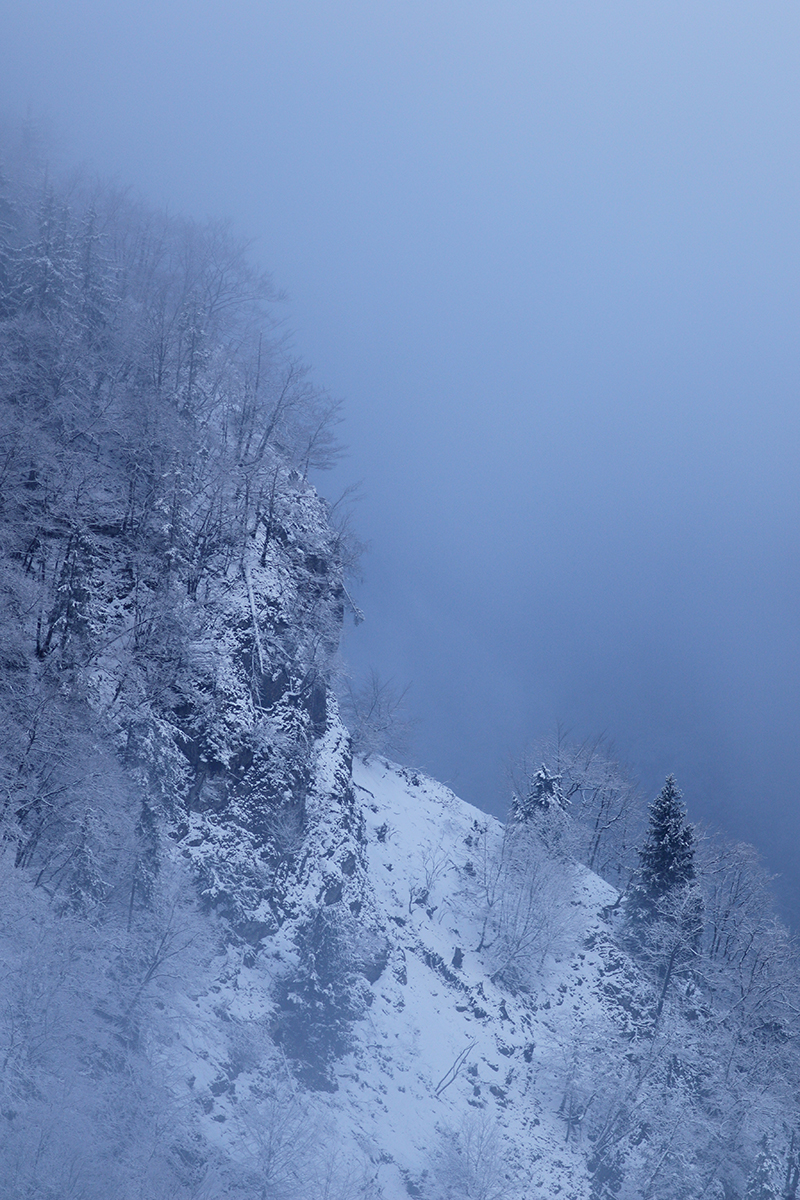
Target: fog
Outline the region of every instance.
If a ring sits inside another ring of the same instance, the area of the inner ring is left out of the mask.
[[[716,823],[760,846],[776,872],[784,905],[800,921],[800,877],[793,852],[800,836],[798,557],[798,125],[800,121],[800,15],[796,5],[723,2],[587,3],[423,0],[251,2],[143,0],[4,2],[0,43],[0,109],[45,120],[65,146],[64,155],[132,184],[150,200],[198,216],[229,215],[289,297],[281,312],[316,380],[345,400],[342,436],[350,454],[323,487],[333,497],[353,479],[364,480],[355,525],[370,547],[355,594],[368,619],[346,636],[346,652],[356,671],[372,665],[403,687],[418,720],[414,755],[427,769],[485,808],[502,809],[506,758],[560,723],[579,737],[605,732],[651,792],[674,770],[694,820]]]

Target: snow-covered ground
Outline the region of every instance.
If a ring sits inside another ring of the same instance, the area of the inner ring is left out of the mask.
[[[576,869],[571,902],[577,919],[562,958],[547,956],[532,993],[514,995],[491,981],[485,954],[477,953],[483,925],[477,881],[484,839],[498,844],[503,834],[499,823],[456,797],[450,790],[420,774],[378,761],[354,766],[354,781],[368,821],[371,877],[380,909],[392,928],[393,964],[374,985],[375,1000],[362,1024],[357,1049],[340,1072],[336,1106],[353,1129],[360,1129],[376,1149],[395,1160],[381,1174],[386,1200],[407,1196],[405,1171],[418,1181],[455,1134],[464,1146],[480,1138],[502,1174],[512,1165],[527,1194],[584,1196],[585,1162],[576,1142],[565,1143],[565,1122],[558,1114],[572,1048],[564,1045],[564,1031],[604,1018],[597,994],[599,958],[582,947],[598,927],[600,909],[615,899],[614,889],[582,868]]]
[[[497,966],[484,928],[488,869],[501,850],[502,826],[421,773],[377,759],[353,764],[356,799],[365,817],[369,882],[389,953],[379,977],[370,982],[364,1016],[354,1024],[352,1050],[334,1066],[336,1091],[299,1098],[294,1084],[285,1084],[284,1118],[296,1102],[343,1163],[361,1163],[372,1180],[372,1194],[387,1200],[446,1195],[462,1181],[463,1196],[588,1198],[586,1162],[576,1113],[571,1126],[562,1102],[583,1028],[599,1028],[609,1017],[600,993],[605,968],[600,951],[609,931],[600,911],[617,897],[612,888],[581,866],[569,865],[570,894],[560,900],[569,910],[561,936],[544,952],[526,990],[492,981]],[[276,939],[256,957],[232,956],[210,991],[189,1001],[181,1036],[181,1070],[202,1109],[206,1134],[233,1152],[259,1157],[252,1123],[275,1121],[267,1109],[277,1093],[266,1085],[252,1033],[270,1017],[272,986],[289,951]],[[231,1069],[231,1027],[250,1030],[240,1061]]]

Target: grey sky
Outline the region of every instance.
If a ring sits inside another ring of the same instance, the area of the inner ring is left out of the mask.
[[[351,656],[407,683],[419,718],[418,757],[479,804],[498,803],[504,757],[561,720],[581,735],[606,730],[653,790],[674,769],[695,818],[715,820],[761,845],[784,877],[783,896],[800,911],[800,880],[793,851],[800,839],[798,465],[800,11],[795,4],[720,2],[486,2],[131,0],[0,1],[0,106],[49,114],[71,140],[73,152],[175,209],[231,216],[291,298],[286,314],[318,381],[345,398],[350,456],[335,483],[364,478],[358,526],[372,544],[360,598],[369,620],[348,643]]]

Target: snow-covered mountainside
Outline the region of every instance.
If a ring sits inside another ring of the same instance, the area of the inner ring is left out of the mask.
[[[465,1192],[588,1195],[585,1166],[577,1141],[566,1140],[563,1116],[565,1032],[603,1021],[597,994],[602,976],[601,955],[585,948],[603,934],[600,911],[616,899],[612,889],[584,868],[566,868],[560,873],[564,892],[551,892],[547,903],[564,906],[549,955],[543,943],[536,996],[511,989],[493,978],[495,927],[487,939],[484,906],[487,860],[501,853],[502,828],[426,777],[377,763],[357,766],[353,777],[368,820],[370,873],[381,913],[390,930],[390,968],[379,982],[351,1068],[340,1075],[346,1124],[360,1130],[394,1165],[384,1169],[386,1197],[424,1188],[430,1174],[454,1189],[463,1170]]]
[[[210,1194],[238,1195],[231,1180],[263,1178],[264,1195],[489,1200],[535,1198],[765,1196],[793,1193],[743,1191],[759,1176],[777,1180],[780,1154],[763,1129],[781,1135],[795,1102],[793,1067],[783,1082],[788,1035],[762,1029],[754,1052],[741,1025],[735,1047],[695,981],[684,975],[666,1009],[656,1015],[661,982],[619,946],[617,891],[568,855],[541,849],[541,831],[504,827],[421,773],[374,758],[353,763],[354,806],[347,819],[358,829],[357,870],[350,849],[322,809],[309,829],[318,874],[304,873],[294,918],[251,955],[234,946],[217,962],[209,983],[183,1002],[179,1025],[163,1049],[175,1098],[194,1109],[203,1144],[217,1148],[228,1172],[209,1179]],[[302,967],[310,920],[320,938]],[[329,916],[320,929],[319,899],[327,897]]]
[[[332,1062],[324,1092],[298,1102],[287,1075],[282,1103],[315,1114],[351,1175],[355,1164],[371,1183],[367,1194],[398,1200],[410,1196],[590,1196],[585,1151],[579,1135],[581,1112],[570,1104],[571,1057],[583,1026],[598,1031],[610,1018],[603,989],[608,978],[608,924],[601,914],[616,899],[613,889],[583,867],[563,867],[563,894],[552,893],[550,903],[563,906],[550,950],[536,948],[544,960],[534,992],[516,992],[492,978],[498,960],[485,935],[483,895],[487,862],[502,851],[502,827],[425,776],[376,759],[355,764],[353,776],[367,870],[359,885],[370,915],[369,925],[354,921],[341,961],[355,958],[362,982],[343,1053]],[[242,1028],[275,1012],[275,990],[296,955],[291,939],[275,938],[252,965],[231,965],[230,976],[194,1000],[168,1053],[174,1071],[204,1109],[204,1135],[236,1156],[247,1139],[251,1097],[268,1091],[276,1065],[229,1065],[228,1027]],[[202,1036],[222,1010],[226,1013],[217,1038]],[[323,841],[335,876],[338,846]]]
[[[796,1196],[800,1187],[800,1038],[793,943],[773,914],[767,880],[750,848],[696,839],[673,779],[650,808],[647,832],[637,826],[635,791],[599,742],[571,748],[560,739],[519,771],[505,825],[458,800],[447,788],[376,753],[357,759],[335,697],[351,538],[308,478],[332,460],[335,406],[308,381],[271,324],[268,287],[226,232],[148,213],[108,190],[58,192],[26,150],[0,185],[0,1197],[52,1200],[525,1200],[544,1197],[751,1200]],[[364,746],[377,737],[368,704],[354,726]]]

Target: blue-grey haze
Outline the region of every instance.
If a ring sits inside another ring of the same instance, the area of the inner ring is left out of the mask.
[[[0,108],[46,116],[68,140],[67,158],[84,158],[175,210],[231,216],[290,297],[285,316],[318,381],[346,399],[343,437],[351,451],[327,490],[364,479],[356,525],[371,545],[358,598],[369,620],[346,640],[351,661],[413,684],[409,699],[418,717],[417,757],[469,799],[489,807],[503,804],[503,760],[561,721],[579,736],[605,730],[653,793],[668,770],[676,772],[692,814],[757,843],[780,873],[784,904],[800,914],[800,842],[798,463],[800,10],[789,2],[593,0],[338,0],[73,0],[0,4]]]

